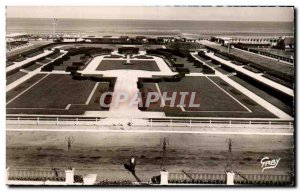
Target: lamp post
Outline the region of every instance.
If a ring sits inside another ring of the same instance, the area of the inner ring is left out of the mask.
[[[57,20],[56,18],[53,18],[53,23],[52,21],[53,29],[53,41],[54,39],[56,34],[56,30]]]

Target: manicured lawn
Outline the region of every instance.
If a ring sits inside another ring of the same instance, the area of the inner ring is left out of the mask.
[[[28,88],[42,78],[47,74],[37,74],[35,75],[29,79],[19,85],[6,93],[6,102],[10,101],[12,99],[19,94]],[[7,79],[8,81],[10,77],[7,77]]]
[[[55,53],[55,54],[49,57],[46,57],[50,59],[55,59],[62,55],[63,54],[65,53],[62,53],[58,52],[60,53]]]
[[[38,62],[44,64],[45,64],[50,62],[51,60],[47,58],[44,59]]]
[[[283,111],[287,113],[292,116],[294,115],[293,112],[293,106],[292,108],[293,103],[288,104],[283,102],[283,100],[279,100],[281,99],[275,97],[272,93],[270,93],[263,89],[261,89],[236,76],[231,76],[230,78],[243,86],[254,93],[266,100]]]
[[[179,82],[164,82],[158,83],[159,88],[161,92],[168,92],[170,98],[172,92],[196,92],[196,95],[194,103],[200,103],[200,107],[184,107],[185,111],[180,108],[169,108],[170,102],[166,102],[166,106],[162,108],[160,106],[160,101],[155,103],[151,104],[147,111],[163,111],[169,116],[176,116],[199,117],[251,117],[276,117],[264,108],[246,96],[241,92],[237,90],[228,84],[218,77],[185,77]],[[158,91],[154,83],[146,83],[141,91],[146,93],[150,91]],[[175,103],[180,103],[177,99]],[[189,99],[185,102],[188,103]]]
[[[32,65],[24,69],[27,70],[32,71],[40,67],[41,67],[41,65],[36,64]]]
[[[97,70],[103,71],[108,70],[117,70],[121,69],[126,70],[137,70],[154,71],[160,71],[155,61],[141,60],[131,60],[132,65],[127,65],[123,64],[126,63],[126,60],[102,60],[98,67],[97,66]]]
[[[11,75],[6,77],[6,84],[9,84],[17,80],[27,74],[27,73],[20,71],[17,72]]]
[[[50,74],[45,78],[40,81],[35,85],[15,99],[7,104],[7,109],[8,113],[32,113],[37,114],[42,113],[59,114],[66,109],[67,104],[85,104],[96,83],[97,82],[86,80],[73,80],[72,76],[68,75]],[[27,88],[21,88],[21,91],[18,91],[18,94],[12,92],[15,96],[9,96],[11,91],[7,93],[10,99],[7,99],[7,102],[14,98],[17,95],[25,90]],[[38,80],[26,86],[28,87]],[[19,85],[22,87],[23,84]],[[16,90],[19,86],[15,88]],[[54,112],[58,111],[58,113]]]

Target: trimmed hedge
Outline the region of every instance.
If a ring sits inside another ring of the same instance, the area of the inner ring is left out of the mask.
[[[177,72],[185,74],[189,74],[190,72],[191,71],[187,68],[176,68],[177,70]]]
[[[80,68],[77,66],[70,66],[66,67],[66,70],[64,71],[69,72],[75,72]]]
[[[41,70],[41,71],[50,72],[54,69],[54,66],[50,64],[47,65],[42,67]]]
[[[211,60],[212,59],[203,52],[204,51],[200,51],[198,52],[198,56],[199,56],[207,60]]]
[[[93,54],[100,54],[107,53],[109,54],[114,50],[105,48],[91,47],[81,47],[79,48],[73,48],[67,49],[69,57],[70,56],[74,56],[80,54],[84,54],[86,56],[91,56]]]
[[[214,70],[209,67],[205,65],[203,65],[203,73],[206,74],[215,74],[215,70]]]
[[[203,67],[203,63],[197,60],[194,61],[194,66],[196,66],[196,68],[202,68]]]

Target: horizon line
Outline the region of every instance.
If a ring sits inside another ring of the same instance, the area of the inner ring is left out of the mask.
[[[53,17],[6,17],[6,19],[10,18],[17,19],[51,19],[55,18],[56,19],[72,19],[77,20],[75,19],[98,20],[138,20],[155,21],[211,21],[228,22],[275,22],[273,23],[284,22],[295,23],[295,21],[277,21],[259,20],[196,20],[184,19],[180,20],[176,19],[133,19],[127,18],[129,19],[117,18],[78,18],[60,17],[61,18]]]

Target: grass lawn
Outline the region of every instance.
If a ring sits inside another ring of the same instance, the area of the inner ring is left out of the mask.
[[[51,59],[52,59],[52,60],[57,58],[63,54],[65,53],[62,53],[58,52],[60,53],[56,53],[53,55],[46,58]]]
[[[33,71],[40,67],[41,67],[41,65],[35,64],[32,65],[23,69],[27,70],[32,71]]]
[[[95,91],[88,104],[86,105],[71,105],[70,109],[73,110],[77,110],[79,109],[93,111],[100,111],[104,110],[104,109],[100,107],[100,98],[103,93],[106,92],[110,91],[109,87],[109,83],[105,82],[101,82],[100,84],[99,82]]]
[[[131,60],[129,61],[133,64],[131,65],[126,65],[122,63],[126,63],[126,60],[102,60],[96,70],[104,71],[107,70],[116,70],[120,69],[127,70],[136,70],[155,71],[160,71],[155,61],[141,60]]]
[[[184,66],[182,67],[187,68],[189,69],[191,73],[200,73],[202,72],[202,68],[197,68],[196,65],[195,67],[193,62],[189,62],[187,57],[181,57],[172,55],[174,56],[171,56],[177,60],[173,61],[177,64],[184,64]]]
[[[6,102],[10,101],[12,99],[19,94],[28,88],[33,84],[45,76],[47,74],[37,74],[35,75],[29,79],[19,85],[6,93]]]
[[[26,75],[27,73],[20,71],[19,71],[15,73],[6,77],[6,84],[9,84],[13,82]]]
[[[287,113],[292,116],[294,115],[293,112],[292,102],[290,105],[289,105],[285,103],[281,100],[275,97],[270,93],[269,93],[263,89],[261,89],[255,86],[240,78],[236,76],[231,76],[230,78],[243,86],[254,93],[266,100],[283,111]]]
[[[38,62],[44,64],[51,62],[50,61],[52,60],[50,59],[46,58]]]
[[[21,113],[32,113],[39,114],[40,110],[42,112],[48,111],[51,113],[56,110],[64,110],[68,104],[84,104],[88,98],[96,83],[96,82],[86,80],[82,81],[72,79],[72,76],[68,75],[50,74],[28,90],[12,101],[7,104],[7,109],[8,113]],[[17,108],[26,108],[20,110]],[[24,91],[23,87],[20,92]],[[31,86],[34,83],[30,83]]]
[[[163,111],[169,116],[176,116],[199,117],[251,117],[276,117],[264,108],[246,96],[241,92],[235,89],[231,86],[218,77],[185,77],[179,82],[166,82],[158,83],[161,92],[168,92],[169,98],[172,92],[196,92],[195,103],[200,103],[200,107],[184,107],[185,111],[179,108],[171,108],[167,106],[170,105],[170,102],[166,102],[166,106],[163,108],[160,107],[160,100],[156,103],[151,104],[147,111]],[[153,83],[149,83],[144,85],[143,89],[141,91],[147,92],[148,91],[157,91],[156,85]],[[179,103],[178,99],[175,103]],[[189,100],[188,98],[187,104]]]

